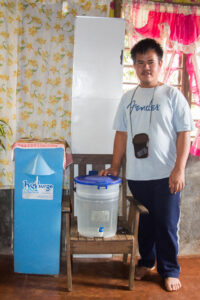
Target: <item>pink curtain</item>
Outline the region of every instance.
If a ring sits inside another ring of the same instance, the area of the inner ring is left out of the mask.
[[[197,121],[195,125],[197,128],[197,133],[195,138],[190,149],[190,153],[196,156],[199,156],[200,159],[200,121]]]
[[[164,50],[163,65],[160,80],[166,83],[170,83],[170,79],[176,71],[180,65],[180,58],[182,53],[186,53],[186,65],[189,76],[190,88],[196,103],[200,107],[200,7],[169,4],[156,3],[149,1],[137,1],[123,0],[123,10],[127,25],[127,31],[129,38],[129,46],[132,47],[137,41],[146,37],[153,38],[160,42]],[[196,121],[197,133],[190,150],[190,153],[200,157],[200,121]]]
[[[124,0],[124,16],[127,22],[127,27],[129,35],[129,40],[131,44],[133,44],[140,39],[147,37],[156,39],[161,43],[165,53],[164,59],[163,70],[161,75],[164,82],[169,82],[172,75],[178,68],[180,54],[185,53],[187,57],[186,65],[189,76],[191,92],[192,92],[197,105],[200,105],[200,78],[199,74],[200,70],[200,9],[199,7],[168,4],[155,3],[150,1],[132,1],[132,2]]]

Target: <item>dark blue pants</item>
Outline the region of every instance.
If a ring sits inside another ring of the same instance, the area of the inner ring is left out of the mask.
[[[138,264],[141,266],[152,268],[157,260],[157,268],[158,272],[163,278],[170,277],[179,277],[180,269],[177,259],[178,251],[178,226],[180,214],[180,192],[175,194],[171,194],[169,188],[169,178],[164,178],[164,179],[145,181],[135,181],[129,180],[128,183],[130,189],[135,198],[143,204],[149,211],[149,215],[140,215],[139,230],[138,240],[139,244],[139,250],[141,258]]]

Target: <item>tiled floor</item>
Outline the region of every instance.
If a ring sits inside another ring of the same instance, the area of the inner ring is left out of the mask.
[[[149,300],[166,300],[170,299],[177,300],[200,300],[200,257],[183,257],[178,259],[181,265],[181,281],[183,286],[180,291],[171,293],[164,290],[162,280],[155,271],[143,281],[136,281],[133,291],[128,291],[128,266],[123,264],[118,258],[102,260],[103,259],[76,260],[73,269],[73,291],[70,293],[66,291],[66,269],[64,261],[61,265],[60,275],[56,277],[41,275],[35,275],[15,274],[13,271],[13,257],[0,255],[0,300],[53,300],[76,299],[106,299],[110,300],[114,299]]]

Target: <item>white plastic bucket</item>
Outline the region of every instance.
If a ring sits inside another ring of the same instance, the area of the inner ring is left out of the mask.
[[[75,178],[76,186],[76,195],[78,232],[82,235],[88,237],[110,237],[115,235],[117,230],[118,205],[120,182],[121,184],[121,179],[117,177],[110,176],[106,177],[102,176],[82,176]]]

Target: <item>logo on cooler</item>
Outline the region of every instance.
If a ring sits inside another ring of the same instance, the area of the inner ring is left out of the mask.
[[[22,197],[25,199],[34,199],[49,200],[53,200],[53,191],[54,187],[53,184],[46,184],[40,183],[37,175],[35,182],[28,182],[28,180],[23,180],[23,184]]]

